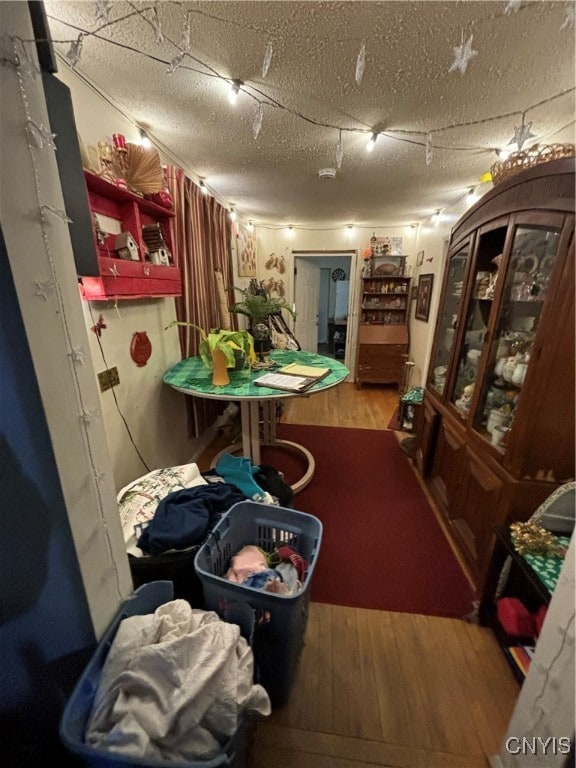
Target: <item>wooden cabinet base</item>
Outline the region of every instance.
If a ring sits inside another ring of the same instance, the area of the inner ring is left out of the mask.
[[[405,326],[365,325],[359,327],[357,371],[356,380],[358,389],[365,383],[396,384],[399,388],[403,384],[405,363],[408,359],[408,332]]]

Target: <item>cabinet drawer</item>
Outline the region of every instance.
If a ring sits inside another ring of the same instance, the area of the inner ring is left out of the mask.
[[[397,359],[407,353],[407,349],[406,345],[361,345],[359,348],[359,364],[362,364],[371,366],[379,364],[382,360],[392,358]]]

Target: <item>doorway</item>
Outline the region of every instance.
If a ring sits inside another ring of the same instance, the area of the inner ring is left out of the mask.
[[[329,252],[307,251],[293,251],[294,263],[294,297],[298,313],[295,324],[295,332],[302,349],[342,360],[350,368],[346,360],[350,356],[349,331],[349,321],[353,299],[353,288],[355,281],[351,278],[355,263],[356,251]]]

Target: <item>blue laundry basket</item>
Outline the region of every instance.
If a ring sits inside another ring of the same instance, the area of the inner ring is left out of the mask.
[[[282,706],[286,701],[293,681],[304,640],[310,596],[310,588],[320,549],[323,529],[321,521],[312,515],[291,509],[249,501],[234,504],[215,527],[205,543],[200,546],[195,558],[195,570],[201,582],[206,609],[216,611],[225,621],[240,606],[248,606],[255,611],[253,646],[257,680],[267,691],[274,707]],[[296,593],[288,595],[275,594],[232,582],[225,577],[233,557],[244,545],[256,545],[269,554],[279,547],[288,546],[295,550],[308,562],[309,566],[302,582],[302,589]]]
[[[212,759],[192,761],[165,761],[132,757],[88,745],[85,741],[85,733],[102,670],[120,623],[124,618],[152,613],[161,605],[173,599],[173,584],[168,581],[155,581],[139,587],[123,605],[100,641],[93,655],[78,681],[64,709],[60,723],[60,739],[66,748],[81,759],[84,765],[94,768],[214,768],[221,766],[241,768],[244,764],[246,741],[246,718],[234,735],[224,746],[221,752]],[[237,606],[234,614],[230,613],[232,623],[238,623],[245,638],[250,639],[253,633],[253,612],[245,606]]]

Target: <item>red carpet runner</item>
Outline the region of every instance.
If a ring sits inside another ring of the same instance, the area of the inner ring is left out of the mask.
[[[291,425],[279,425],[278,437],[300,443],[311,451],[316,461],[316,473],[312,483],[295,497],[295,509],[317,516],[324,523],[323,540],[311,587],[311,599],[316,602],[366,608],[460,618],[472,611],[475,595],[454,556],[406,457],[401,450],[393,431],[384,431]],[[264,448],[261,462],[283,470],[289,483],[302,474],[302,468],[295,456],[279,449]]]

